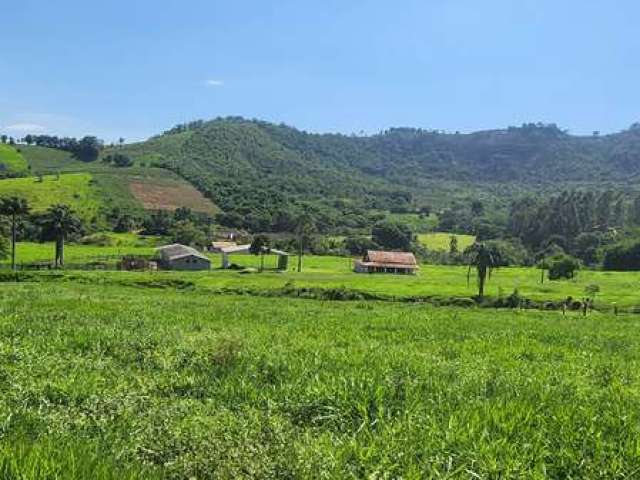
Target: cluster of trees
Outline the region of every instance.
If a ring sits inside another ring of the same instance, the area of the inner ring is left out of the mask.
[[[36,215],[32,219],[38,229],[40,241],[55,241],[54,267],[60,267],[64,265],[64,246],[67,239],[80,235],[83,231],[82,221],[68,205],[52,205],[44,214]],[[16,243],[18,239],[18,230],[21,220],[30,213],[30,206],[25,199],[16,197],[0,198],[0,215],[9,219],[11,235],[11,268],[15,270],[16,266]]]
[[[131,167],[134,163],[132,159],[129,156],[122,153],[117,152],[113,153],[103,156],[102,162],[113,165],[117,167]]]
[[[94,136],[85,136],[79,139],[71,137],[62,137],[47,135],[32,135],[28,134],[21,140],[28,145],[34,145],[68,151],[81,160],[87,162],[95,161],[98,157],[100,152],[103,147],[103,141]]]

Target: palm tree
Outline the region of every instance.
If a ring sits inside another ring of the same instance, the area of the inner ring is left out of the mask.
[[[312,217],[307,214],[303,214],[298,220],[296,226],[295,231],[297,238],[298,249],[297,270],[300,274],[302,267],[302,258],[304,251],[305,242],[312,233],[315,228]]]
[[[42,220],[43,234],[47,237],[52,238],[55,242],[55,267],[58,268],[64,266],[64,244],[65,240],[69,234],[78,233],[81,229],[81,222],[70,207],[66,205],[52,205],[48,210]]]
[[[17,228],[17,221],[18,217],[26,214],[29,212],[30,208],[26,199],[15,197],[6,198],[0,199],[0,215],[3,215],[11,217],[11,227],[12,231],[11,242],[11,267],[14,271],[16,267],[16,250]]]
[[[490,279],[492,270],[498,268],[502,262],[502,258],[500,253],[497,248],[488,246],[485,244],[476,242],[464,252],[469,256],[469,266],[467,278],[468,284],[470,277],[472,267],[475,267],[477,272],[478,291],[478,295],[481,299],[484,295],[484,289],[487,279]]]

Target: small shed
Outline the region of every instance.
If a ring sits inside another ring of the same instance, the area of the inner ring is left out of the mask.
[[[222,268],[227,269],[232,265],[229,258],[230,254],[238,254],[245,255],[250,254],[250,244],[246,244],[244,245],[237,245],[224,248],[221,250],[222,256]],[[265,249],[263,253],[268,254],[277,255],[278,259],[277,270],[287,270],[288,264],[289,253],[279,250],[271,248],[272,249]]]
[[[158,248],[159,259],[162,268],[172,270],[186,270],[190,271],[205,270],[209,270],[211,266],[210,259],[191,247],[179,244],[172,244]]]
[[[419,268],[414,254],[410,252],[401,252],[379,251],[369,250],[361,261],[356,261],[354,269],[355,273],[381,273],[404,274],[415,274]]]

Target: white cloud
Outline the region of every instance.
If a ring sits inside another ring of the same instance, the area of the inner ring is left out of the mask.
[[[6,126],[5,129],[12,132],[23,133],[40,133],[46,131],[47,129],[46,127],[38,124],[32,123],[17,123],[10,125]]]
[[[224,85],[224,82],[222,80],[210,79],[205,81],[205,85],[213,87],[220,86]]]

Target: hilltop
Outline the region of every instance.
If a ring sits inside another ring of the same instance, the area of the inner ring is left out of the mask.
[[[6,176],[54,174],[58,178],[80,173],[89,175],[92,195],[105,208],[117,208],[135,213],[146,210],[173,209],[183,205],[208,214],[223,212],[217,219],[227,226],[247,228],[252,231],[291,230],[295,219],[303,212],[311,213],[322,231],[366,228],[389,213],[402,215],[441,210],[457,203],[467,205],[476,198],[484,203],[486,215],[504,218],[511,202],[524,195],[554,193],[566,189],[587,188],[597,191],[608,189],[635,192],[640,172],[640,124],[622,132],[608,135],[573,136],[554,125],[534,124],[463,134],[411,128],[394,128],[369,136],[309,133],[286,125],[231,117],[179,125],[143,142],[105,147],[96,161],[83,161],[67,151],[39,146],[1,146],[0,161]],[[131,159],[131,164],[122,168],[100,161],[114,153]],[[0,193],[14,189],[8,180],[2,180]]]
[[[359,225],[363,213],[376,211],[413,212],[429,207],[442,208],[457,200],[482,199],[500,211],[511,199],[530,192],[544,192],[586,186],[599,190],[612,187],[634,189],[640,173],[640,125],[613,135],[573,136],[553,125],[534,124],[466,134],[407,128],[395,128],[370,136],[307,133],[285,125],[233,117],[194,122],[176,127],[145,142],[125,146],[123,150],[140,164],[154,165],[172,170],[188,180],[226,212],[230,221],[251,215],[255,224],[274,222],[274,216],[287,216],[301,210],[311,211],[326,224]]]

